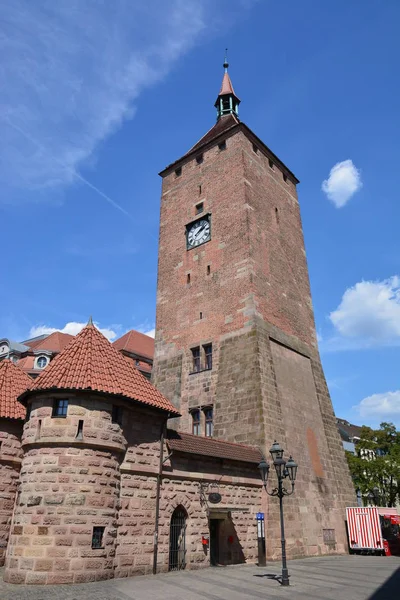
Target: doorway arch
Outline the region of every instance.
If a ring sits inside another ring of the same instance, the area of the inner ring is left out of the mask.
[[[177,571],[185,569],[186,565],[186,527],[187,513],[183,506],[179,505],[174,511],[171,517],[170,528],[169,555],[169,571]]]

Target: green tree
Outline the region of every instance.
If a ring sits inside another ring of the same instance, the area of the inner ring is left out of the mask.
[[[380,506],[394,507],[400,500],[400,433],[392,423],[382,422],[378,430],[363,426],[360,435],[360,440],[356,446],[356,455],[346,452],[350,470],[355,486],[365,496],[377,488]]]

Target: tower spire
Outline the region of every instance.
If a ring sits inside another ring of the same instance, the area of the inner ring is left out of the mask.
[[[228,71],[229,65],[227,55],[227,49],[225,49],[225,56],[223,66],[224,70],[224,74],[220,91],[214,106],[217,108],[217,120],[223,116],[229,114],[233,114],[238,116],[238,108],[241,100],[236,96]]]

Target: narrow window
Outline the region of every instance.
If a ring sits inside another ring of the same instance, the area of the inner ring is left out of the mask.
[[[187,284],[190,284],[191,280],[191,277],[189,272],[187,275]]]
[[[203,154],[199,154],[201,155],[196,156],[196,160],[197,164],[201,164],[203,161]]]
[[[275,207],[275,215],[276,223],[279,224],[279,212],[277,207]]]
[[[137,358],[135,361],[135,365],[136,367],[140,366],[140,362]]]
[[[283,178],[284,182],[287,182],[287,175],[283,173]]]
[[[199,316],[200,320],[202,320],[203,316],[203,314],[201,311]]]
[[[257,154],[258,152],[258,147],[256,146],[257,145],[253,143],[252,148],[253,148],[253,152]]]
[[[0,441],[0,453],[2,449],[2,443],[4,442]]]
[[[40,419],[39,418],[38,423],[37,433],[36,435],[37,439],[39,439],[41,434],[41,430],[42,420]]]
[[[76,437],[76,439],[81,440],[83,439],[83,425],[84,421],[83,420],[79,420],[78,425]]]
[[[182,167],[178,167],[175,171],[175,173],[176,177],[177,177],[181,176],[182,172]]]
[[[211,269],[210,265],[207,265],[207,275],[210,275],[211,271]]]
[[[32,402],[30,402],[27,407],[26,414],[26,418],[24,419],[28,422],[31,416],[32,408]]]
[[[200,348],[198,347],[194,348],[192,348],[192,352],[193,368],[193,372],[197,372],[200,371]]]
[[[208,408],[204,410],[205,418],[205,435],[208,437],[212,437],[213,433],[213,410],[212,408]]]
[[[192,431],[193,435],[200,435],[200,410],[196,410],[192,411]]]
[[[212,369],[212,344],[208,344],[204,346],[203,345],[205,357],[205,369],[209,369],[208,370]]]
[[[122,423],[122,414],[123,410],[122,407],[114,405],[113,404],[112,411],[112,422],[121,425]]]
[[[272,160],[273,159],[269,159],[269,166],[272,170],[274,168],[274,164]]]
[[[67,416],[68,404],[68,400],[66,399],[55,399],[53,403],[53,411],[52,415],[53,417],[64,418]]]
[[[226,142],[225,140],[221,142],[218,145],[219,150],[222,151],[226,149]]]
[[[103,538],[105,527],[101,527],[95,526],[94,528],[93,526],[92,541],[92,549],[99,549],[103,548]]]
[[[204,209],[204,205],[203,202],[196,204],[196,214],[202,213]]]
[[[198,187],[199,191],[199,195],[201,195],[202,191],[202,186],[200,183]]]

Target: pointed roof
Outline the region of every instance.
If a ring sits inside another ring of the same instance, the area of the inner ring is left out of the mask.
[[[231,94],[237,97],[234,91],[232,83],[229,75],[227,71],[224,74],[219,94],[219,96],[224,95]]]
[[[130,359],[122,355],[91,322],[87,325],[42,372],[32,385],[30,390],[24,394],[20,399],[37,391],[48,390],[90,390],[115,396],[120,396],[155,408],[170,413],[174,416],[180,415],[178,411],[135,367]]]
[[[21,369],[8,359],[5,359],[0,362],[0,417],[12,419],[25,419],[26,410],[24,406],[16,399],[31,386],[32,381]]]
[[[135,330],[131,330],[113,342],[113,346],[118,350],[128,352],[152,359],[154,355],[154,338]]]

